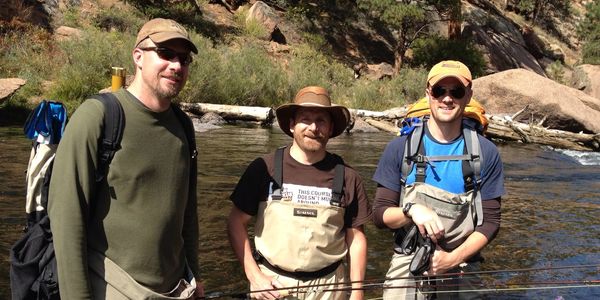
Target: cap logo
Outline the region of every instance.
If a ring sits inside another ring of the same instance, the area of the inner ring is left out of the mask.
[[[460,68],[460,66],[455,64],[444,63],[443,65],[442,63],[442,67],[453,68],[458,68],[456,69]]]

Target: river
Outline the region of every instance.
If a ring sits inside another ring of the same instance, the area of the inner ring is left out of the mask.
[[[559,151],[539,146],[512,143],[497,145],[504,163],[507,194],[502,199],[502,223],[499,236],[482,252],[486,259],[484,270],[507,270],[600,264],[600,154]],[[240,127],[227,127],[206,132],[198,132],[196,136],[200,153],[198,191],[201,238],[200,258],[202,275],[207,292],[243,291],[247,288],[244,275],[227,242],[226,219],[231,206],[228,197],[247,164],[256,157],[290,142],[290,138],[277,130]],[[24,218],[25,173],[30,147],[20,128],[0,126],[0,299],[10,299],[8,249],[20,236]],[[484,277],[485,282],[497,284],[539,283],[527,286],[536,289],[499,291],[489,292],[494,299],[600,299],[600,269],[588,267],[526,272],[502,272],[490,273]],[[330,141],[329,150],[340,155],[363,176],[370,198],[374,195],[375,184],[370,179],[385,145],[393,136],[388,133],[343,135]],[[368,224],[365,229],[369,241],[367,279],[380,279],[384,277],[391,255],[391,233]],[[565,281],[578,281],[582,280],[597,281],[593,287],[554,288],[558,285],[565,287]],[[381,290],[367,292],[368,298],[377,297]]]

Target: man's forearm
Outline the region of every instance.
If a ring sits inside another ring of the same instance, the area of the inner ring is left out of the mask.
[[[362,282],[364,279],[366,270],[367,254],[367,240],[362,226],[359,227],[347,229],[346,238],[346,242],[348,245],[349,250],[348,255],[349,277],[352,282],[352,288],[358,289],[362,288]],[[355,290],[354,293],[360,294],[362,299],[362,290]]]
[[[229,241],[238,260],[244,269],[247,277],[250,281],[255,273],[260,271],[258,266],[252,255],[249,238],[247,231],[247,224],[251,217],[236,208],[233,208],[230,214],[227,225]]]

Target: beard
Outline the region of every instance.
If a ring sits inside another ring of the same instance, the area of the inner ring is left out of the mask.
[[[159,74],[159,78],[158,83],[154,88],[154,92],[158,99],[168,99],[170,100],[174,98],[179,94],[183,87],[185,83],[185,81],[182,75],[178,73],[169,73],[165,74]],[[171,82],[169,81],[165,82],[161,82],[161,79],[165,80],[166,79],[174,80],[176,82]]]
[[[306,152],[317,152],[325,150],[327,142],[328,142],[328,138],[322,135],[315,136],[314,134],[310,134],[298,133],[294,132],[294,139],[296,143],[300,149]]]

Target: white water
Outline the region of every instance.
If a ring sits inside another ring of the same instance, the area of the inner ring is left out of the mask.
[[[577,151],[573,150],[555,149],[554,150],[563,155],[567,156],[572,159],[576,161],[582,165],[600,165],[600,152]]]

